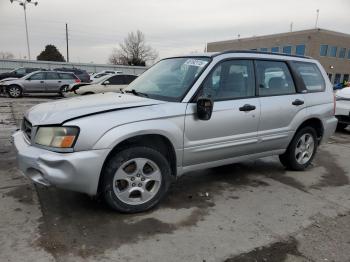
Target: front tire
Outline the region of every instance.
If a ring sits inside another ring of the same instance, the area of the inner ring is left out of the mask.
[[[22,96],[22,88],[16,85],[10,85],[7,89],[7,91],[10,97],[13,98],[18,98]]]
[[[158,204],[167,192],[171,181],[171,168],[166,158],[159,152],[151,148],[139,146],[135,146],[123,150],[117,153],[110,158],[106,164],[101,180],[101,192],[106,203],[114,210],[125,213],[133,213],[146,211]]]
[[[316,153],[318,144],[317,141],[317,133],[313,127],[304,127],[297,132],[294,137],[287,149],[285,153],[279,156],[281,163],[288,169],[296,171],[301,171],[306,169],[311,163]]]

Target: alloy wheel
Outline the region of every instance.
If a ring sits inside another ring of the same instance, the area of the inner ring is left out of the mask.
[[[295,157],[297,162],[302,165],[306,164],[312,157],[314,152],[315,144],[315,142],[313,136],[309,133],[304,133],[299,139],[296,145],[295,153]]]

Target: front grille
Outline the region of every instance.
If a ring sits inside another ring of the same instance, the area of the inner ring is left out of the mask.
[[[29,141],[31,141],[32,125],[25,117],[22,122],[22,130],[25,134]]]

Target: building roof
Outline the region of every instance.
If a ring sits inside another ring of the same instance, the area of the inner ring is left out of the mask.
[[[310,34],[321,33],[335,36],[339,36],[346,37],[350,38],[350,34],[343,33],[320,28],[316,28],[314,29],[310,29],[297,31],[289,32],[274,34],[259,36],[255,36],[251,37],[243,38],[228,40],[212,42],[208,43],[209,44],[218,44],[233,43],[241,41],[247,41],[260,39],[259,40],[267,39],[276,38],[287,36],[296,35]]]

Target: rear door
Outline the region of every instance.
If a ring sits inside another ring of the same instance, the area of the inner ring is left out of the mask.
[[[35,73],[25,80],[23,81],[23,85],[25,89],[26,92],[45,92],[45,73],[43,72],[37,72],[39,73]]]
[[[259,128],[259,143],[257,149],[259,151],[270,151],[274,150],[285,149],[294,133],[293,126],[293,121],[299,117],[303,117],[302,114],[305,114],[305,109],[304,95],[297,92],[296,85],[289,66],[285,61],[263,60],[257,60],[255,63],[256,67],[257,77],[258,91],[260,99],[261,109],[261,114]]]
[[[253,61],[249,60],[230,60],[219,63],[208,76],[202,85],[199,96],[211,97],[214,102],[214,106],[212,116],[210,120],[205,121],[197,119],[196,110],[196,103],[190,103],[187,108],[185,119],[184,146],[184,166],[188,166],[212,162],[219,161],[239,156],[253,154],[258,140],[257,134],[260,114],[260,104],[255,92],[255,82]]]
[[[60,91],[60,88],[62,84],[62,80],[60,78],[58,73],[54,72],[46,72],[45,83],[46,92],[51,92],[55,93]]]

